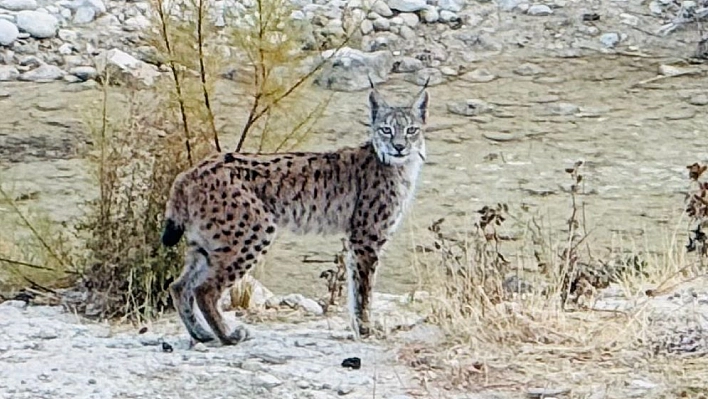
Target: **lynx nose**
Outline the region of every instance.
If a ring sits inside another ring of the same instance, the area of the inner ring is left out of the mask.
[[[398,144],[393,144],[394,149],[398,152],[400,153],[405,149],[405,145],[404,144],[396,143]]]

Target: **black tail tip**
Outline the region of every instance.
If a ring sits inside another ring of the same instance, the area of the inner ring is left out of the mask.
[[[168,219],[166,222],[164,230],[161,238],[163,245],[168,247],[172,247],[178,244],[181,238],[184,233],[184,228],[176,223],[174,220]]]

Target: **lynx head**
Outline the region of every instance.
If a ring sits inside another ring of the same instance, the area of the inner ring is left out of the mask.
[[[425,86],[420,92],[417,97],[410,106],[389,106],[373,85],[369,96],[372,142],[379,161],[387,165],[401,165],[412,161],[417,162],[424,161],[426,156],[423,129],[427,119],[427,112],[429,97]]]

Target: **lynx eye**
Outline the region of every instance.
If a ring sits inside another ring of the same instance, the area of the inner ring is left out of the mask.
[[[419,133],[420,130],[421,129],[415,126],[410,126],[412,127],[408,127],[406,131],[407,135],[414,135]]]
[[[379,132],[384,135],[390,136],[393,132],[391,128],[392,127],[385,126],[379,128]]]

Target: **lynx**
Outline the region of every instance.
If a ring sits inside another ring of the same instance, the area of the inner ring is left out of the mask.
[[[383,248],[397,228],[414,194],[417,179],[426,155],[423,131],[427,118],[429,96],[425,86],[410,106],[390,106],[373,85],[369,94],[370,120],[370,139],[360,146],[344,148],[331,152],[299,152],[272,154],[221,153],[210,156],[194,167],[179,174],[173,183],[165,214],[166,221],[161,240],[165,246],[176,246],[184,234],[187,242],[186,262],[182,274],[170,287],[171,296],[187,331],[196,342],[207,342],[217,338],[225,345],[233,345],[247,338],[247,331],[241,327],[229,332],[216,305],[222,291],[246,274],[268,250],[279,228],[302,234],[313,233],[324,234],[345,233],[350,251],[347,258],[348,306],[355,337],[368,336],[371,332],[369,310],[376,271]],[[197,321],[194,311],[195,301],[211,331]]]

